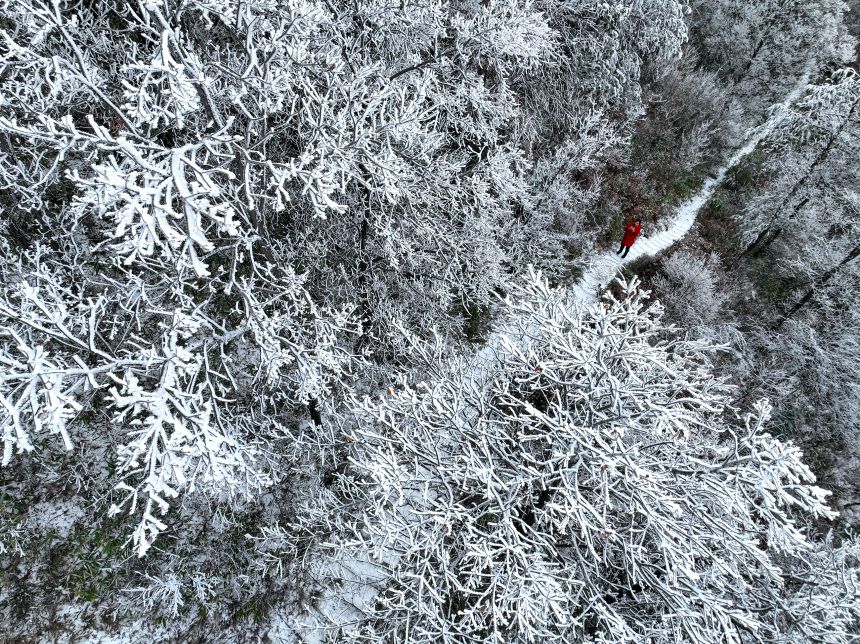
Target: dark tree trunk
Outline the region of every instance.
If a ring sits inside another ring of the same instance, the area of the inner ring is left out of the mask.
[[[781,319],[775,328],[780,329],[785,322],[810,303],[819,289],[827,284],[840,270],[860,256],[860,244],[858,244],[847,254],[839,264],[829,269],[817,278],[803,296]]]

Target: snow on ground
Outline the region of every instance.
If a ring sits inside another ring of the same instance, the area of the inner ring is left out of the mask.
[[[43,535],[53,529],[59,538],[65,539],[71,532],[75,524],[85,516],[85,511],[72,501],[45,501],[32,506],[28,513],[28,526],[38,534]]]

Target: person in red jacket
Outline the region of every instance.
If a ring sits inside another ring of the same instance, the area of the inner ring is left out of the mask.
[[[621,254],[622,259],[626,256],[629,250],[641,233],[642,229],[641,224],[641,216],[635,213],[631,221],[627,223],[621,244],[616,254]]]

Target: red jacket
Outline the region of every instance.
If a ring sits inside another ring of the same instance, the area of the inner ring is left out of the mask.
[[[626,226],[624,235],[621,244],[626,247],[632,246],[641,232],[641,226],[639,222],[631,221]]]

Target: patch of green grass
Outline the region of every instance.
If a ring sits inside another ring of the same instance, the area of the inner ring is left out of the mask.
[[[720,216],[725,212],[728,205],[724,191],[718,189],[712,196],[705,206],[703,212],[713,216]]]
[[[628,263],[625,268],[625,274],[630,275],[637,275],[642,281],[646,286],[650,281],[659,271],[660,262],[657,257],[650,255],[644,255]],[[624,294],[619,292],[615,295],[618,297],[624,297]]]
[[[738,189],[745,190],[758,187],[762,177],[762,168],[767,158],[766,155],[760,148],[756,148],[748,155],[741,160],[738,164],[728,171],[727,176],[727,181],[731,184],[735,185]]]
[[[68,544],[74,544],[68,559],[75,564],[66,577],[65,583],[69,591],[75,596],[90,602],[96,601],[112,594],[119,584],[123,571],[119,563],[126,551],[125,543],[110,527],[100,527],[90,531],[77,530],[68,540]]]
[[[265,622],[266,618],[274,603],[274,597],[264,593],[260,593],[253,596],[236,611],[234,615],[234,619],[239,620],[249,620],[255,625],[259,625]]]
[[[669,206],[674,206],[682,202],[691,197],[694,193],[700,189],[704,180],[701,171],[689,171],[678,176],[677,180],[671,182],[667,187],[665,194],[665,203]]]
[[[757,300],[765,307],[776,311],[787,301],[791,301],[793,293],[802,286],[801,281],[772,270],[770,262],[757,262],[756,266],[750,266],[748,273],[755,284],[758,296]]]

